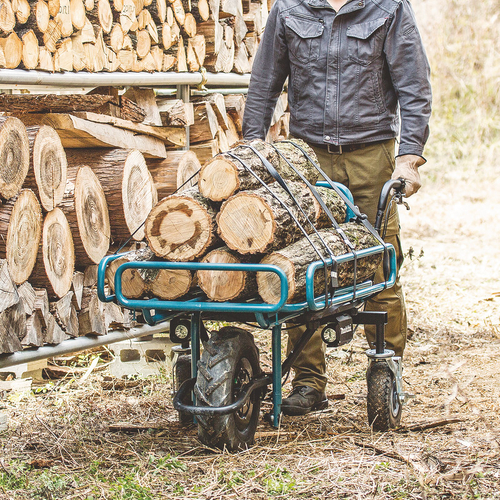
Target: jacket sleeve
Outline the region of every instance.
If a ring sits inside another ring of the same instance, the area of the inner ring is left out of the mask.
[[[417,26],[413,11],[408,0],[402,0],[389,27],[385,43],[384,49],[392,81],[399,100],[401,119],[401,137],[398,155],[411,154],[422,156],[424,147],[429,135],[429,122],[431,111],[431,93],[429,64]]]
[[[265,139],[269,128],[277,100],[282,91],[284,83],[289,73],[289,63],[284,26],[279,15],[279,7],[280,1],[276,0],[271,9],[263,36],[254,61],[245,108],[243,122],[243,135],[246,140],[257,139]]]

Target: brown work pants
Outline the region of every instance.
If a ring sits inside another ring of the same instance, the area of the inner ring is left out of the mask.
[[[329,153],[326,149],[313,147],[323,171],[334,181],[342,183],[349,188],[360,211],[368,216],[369,221],[374,225],[380,192],[385,182],[390,179],[395,166],[395,140],[390,140],[350,152],[338,155]],[[403,260],[400,238],[399,220],[396,206],[394,203],[386,229],[385,241],[392,244],[396,250],[398,274],[395,286],[383,291],[366,303],[365,310],[388,311],[388,323],[385,330],[386,347],[394,350],[397,355],[402,356],[406,343],[407,321],[404,297],[398,273]],[[298,357],[293,366],[295,374],[293,386],[305,385],[324,392],[327,383],[325,353],[326,347],[321,338],[321,328],[313,336]],[[305,330],[304,326],[288,330],[288,353]],[[375,326],[365,326],[365,333],[370,346],[375,342]],[[381,265],[375,275],[375,283],[384,281],[383,269]]]

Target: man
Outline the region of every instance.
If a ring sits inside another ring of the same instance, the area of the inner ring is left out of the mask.
[[[403,177],[406,181],[405,195],[409,197],[421,187],[418,167],[427,161],[421,156],[428,136],[431,99],[428,63],[409,0],[275,0],[254,63],[244,116],[243,131],[245,139],[265,138],[277,99],[287,78],[290,113],[290,134],[309,143],[317,155],[322,168],[331,179],[345,184],[352,192],[355,202],[373,225],[380,191],[387,179]],[[289,415],[299,415],[327,407],[324,346],[318,330],[294,364],[293,393],[283,401],[282,412]],[[388,311],[389,320],[386,330],[387,347],[402,356],[406,341],[406,313],[399,275],[396,284],[367,303],[366,309]],[[394,206],[385,229],[385,241],[395,246],[399,271],[403,258],[399,235],[398,211]],[[289,332],[289,351],[299,337],[303,329],[295,328]],[[365,327],[370,345],[375,341],[374,327]],[[395,159],[395,137],[400,136],[398,155]],[[384,280],[381,268],[376,275],[377,282]]]

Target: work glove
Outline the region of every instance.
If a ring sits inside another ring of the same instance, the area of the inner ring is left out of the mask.
[[[393,173],[391,179],[396,179],[403,178],[405,181],[404,193],[407,198],[411,196],[419,190],[421,186],[420,176],[419,174],[418,167],[424,164],[426,160],[420,156],[408,154],[396,157],[396,165]]]

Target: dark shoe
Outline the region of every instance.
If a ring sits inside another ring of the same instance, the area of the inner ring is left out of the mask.
[[[306,386],[296,386],[290,395],[282,401],[282,412],[284,415],[295,416],[304,415],[312,411],[317,411],[327,408],[328,402],[325,392],[320,392],[313,388]]]

